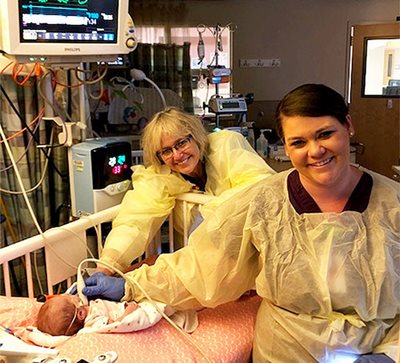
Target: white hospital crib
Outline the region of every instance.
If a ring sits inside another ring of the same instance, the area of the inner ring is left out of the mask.
[[[87,230],[95,228],[97,236],[97,253],[100,254],[102,247],[101,224],[113,221],[120,207],[118,205],[99,212],[86,216],[62,226],[49,229],[43,233],[0,249],[0,264],[3,270],[5,296],[12,296],[9,262],[20,258],[24,259],[27,283],[28,297],[34,297],[33,268],[32,257],[34,252],[44,248],[45,252],[45,263],[48,289],[47,293],[52,296],[54,286],[66,280],[68,286],[72,283],[72,279],[76,274],[77,267],[82,260],[88,257]],[[190,204],[203,204],[212,197],[197,193],[185,193],[176,198],[183,202],[184,228],[184,244],[187,244],[190,218],[188,210]],[[161,252],[161,238],[159,232],[146,251],[147,255]],[[174,252],[173,218],[171,214],[168,223],[168,236],[169,252]]]
[[[129,333],[100,334],[92,333],[75,335],[59,347],[54,354],[62,361],[75,363],[81,361],[94,362],[93,358],[106,352],[112,352],[118,356],[117,363],[139,362],[144,363],[179,362],[197,363],[202,362],[246,363],[250,361],[256,314],[261,300],[257,295],[246,295],[236,301],[224,304],[214,308],[205,308],[198,312],[199,326],[191,335],[192,344],[164,319],[151,328]],[[60,227],[50,229],[42,234],[0,249],[0,261],[4,278],[5,296],[0,296],[0,331],[15,331],[36,325],[36,318],[41,305],[34,297],[33,268],[35,251],[45,250],[47,293],[52,296],[54,287],[62,281],[67,281],[68,286],[75,277],[78,264],[87,257],[87,242],[88,230],[112,220],[118,212],[119,205],[84,217]],[[9,263],[24,259],[28,284],[28,297],[17,297],[12,295]],[[38,355],[25,345],[23,353],[14,344],[10,354],[9,345],[0,334],[0,362],[4,357],[6,363],[34,362],[30,357]],[[184,240],[188,239],[190,204],[204,204],[210,197],[196,193],[189,193],[178,196],[186,211],[184,232]],[[173,221],[170,215],[169,220],[170,251],[173,252]],[[150,247],[157,250],[160,239],[156,238]],[[45,352],[40,357],[50,357]],[[68,257],[68,264],[63,260]],[[199,349],[207,355],[201,354]]]

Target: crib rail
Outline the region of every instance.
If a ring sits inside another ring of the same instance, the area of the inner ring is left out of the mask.
[[[6,296],[12,296],[9,262],[23,257],[24,261],[27,284],[28,297],[34,297],[34,287],[32,271],[33,260],[31,255],[45,247],[45,263],[48,294],[53,294],[54,285],[66,280],[68,287],[71,283],[73,278],[76,274],[76,266],[84,259],[88,257],[88,238],[87,231],[94,228],[97,232],[97,241],[96,252],[101,253],[102,244],[101,225],[114,219],[120,207],[118,205],[99,212],[86,216],[62,226],[49,229],[43,233],[0,249],[0,264],[2,268],[4,280],[4,290]],[[194,193],[185,193],[176,198],[183,203],[184,219],[184,243],[187,243],[190,226],[189,225],[190,216],[188,211],[191,204],[197,205],[206,203],[211,197],[202,194]],[[173,218],[171,213],[168,226],[169,251],[174,252]],[[161,237],[159,232],[149,247],[149,253],[160,252]]]

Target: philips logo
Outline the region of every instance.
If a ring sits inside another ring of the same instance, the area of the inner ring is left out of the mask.
[[[65,48],[63,49],[67,52],[80,52],[80,48],[78,47],[74,47],[76,48]]]

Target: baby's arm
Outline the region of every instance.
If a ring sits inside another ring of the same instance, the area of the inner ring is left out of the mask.
[[[134,302],[126,302],[125,305],[125,311],[123,315],[117,320],[122,320],[123,318],[136,310],[141,307],[136,303]]]

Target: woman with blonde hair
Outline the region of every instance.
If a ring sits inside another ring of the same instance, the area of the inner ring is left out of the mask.
[[[133,260],[142,255],[145,249],[174,207],[178,194],[194,191],[200,191],[213,196],[220,196],[221,200],[228,198],[238,190],[243,187],[267,177],[275,173],[255,151],[241,134],[226,130],[208,134],[198,118],[175,107],[170,107],[156,114],[145,128],[141,140],[145,166],[136,166],[132,178],[133,190],[128,191],[123,200],[120,211],[113,223],[112,229],[108,236],[100,259],[122,271],[127,270]],[[179,230],[180,220],[179,209],[173,218]],[[98,270],[111,274],[108,270],[99,267]],[[213,207],[219,203],[214,200]],[[214,208],[209,205],[205,209]]]

